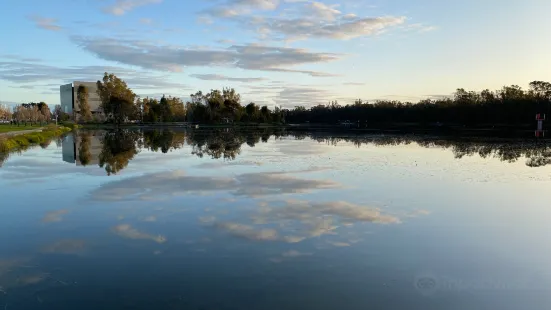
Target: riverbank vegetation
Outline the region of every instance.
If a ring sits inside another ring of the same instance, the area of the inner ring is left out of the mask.
[[[72,129],[65,127],[50,125],[40,132],[36,132],[17,135],[9,137],[4,136],[0,136],[0,153],[6,153],[15,150],[21,150],[33,145],[43,145],[50,142],[54,138],[61,136],[66,133],[71,131]]]

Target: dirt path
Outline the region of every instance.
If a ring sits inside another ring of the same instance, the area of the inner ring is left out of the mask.
[[[0,133],[0,136],[9,137],[15,136],[17,135],[29,133],[36,132],[40,132],[44,129],[42,128],[38,128],[36,129],[24,130],[18,131],[14,131],[2,133]]]

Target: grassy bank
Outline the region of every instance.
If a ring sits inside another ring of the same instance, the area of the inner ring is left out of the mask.
[[[51,125],[44,128],[43,132],[36,132],[18,135],[10,137],[0,137],[0,152],[6,153],[10,151],[26,148],[30,146],[40,144],[71,131],[73,129],[66,127]]]
[[[8,124],[0,124],[0,133],[3,133],[17,131],[31,130],[40,128],[42,126],[38,125],[30,125],[24,126],[22,125],[20,126]]]

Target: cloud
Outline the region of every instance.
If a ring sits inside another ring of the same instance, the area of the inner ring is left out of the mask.
[[[361,86],[365,85],[365,83],[357,82],[346,82],[342,84],[344,85],[357,86]]]
[[[275,229],[255,229],[254,227],[237,223],[229,222],[222,222],[220,223],[215,223],[214,227],[236,237],[243,238],[250,240],[259,241],[275,241],[279,240],[278,234]]]
[[[140,23],[145,25],[149,25],[153,23],[153,20],[150,18],[141,18],[139,21]]]
[[[250,13],[255,10],[264,10],[271,11],[276,9],[279,5],[280,1],[278,0],[229,0],[223,3],[217,3],[212,7],[202,12],[202,14],[206,14],[215,17],[232,17],[239,16]]]
[[[166,197],[196,193],[201,193],[217,191],[226,191],[238,196],[256,197],[260,196],[299,193],[304,193],[314,190],[339,188],[339,184],[333,181],[327,180],[305,179],[290,175],[294,172],[285,173],[279,172],[267,172],[242,174],[233,178],[204,176],[188,176],[182,171],[177,170],[172,172],[163,172],[128,178],[104,184],[91,193],[91,198],[95,200],[107,201],[130,200],[138,200],[144,197]]]
[[[47,214],[43,217],[42,222],[47,223],[59,222],[63,220],[63,215],[67,214],[70,211],[66,210],[55,210],[57,211],[53,211],[46,213]]]
[[[348,40],[356,38],[375,35],[388,28],[402,24],[406,21],[406,17],[385,16],[387,17],[369,17],[353,20],[342,19],[335,23],[321,22],[304,18],[285,19],[279,18],[273,18],[267,19],[263,28],[270,29],[269,32],[275,35],[280,35],[283,39],[292,41],[312,38],[319,39],[325,39]]]
[[[121,237],[131,239],[135,239],[150,240],[154,241],[158,243],[162,243],[166,242],[166,238],[164,236],[160,235],[155,236],[147,233],[142,232],[134,228],[130,225],[126,224],[123,224],[113,227],[112,231]]]
[[[309,227],[310,235],[316,235],[316,232],[328,231],[333,230],[333,222],[337,222],[343,224],[363,222],[386,224],[393,224],[400,223],[400,220],[396,217],[389,215],[382,214],[379,209],[359,205],[343,201],[327,202],[322,203],[303,201],[296,201],[293,200],[285,202],[283,206],[269,207],[260,209],[257,214],[253,215],[254,220],[266,223],[270,223],[285,220],[297,220],[307,224]]]
[[[292,67],[309,64],[326,63],[340,59],[342,55],[331,53],[316,53],[305,49],[256,45],[234,45],[225,49],[194,48],[181,46],[162,45],[154,42],[96,37],[74,36],[70,39],[82,48],[102,59],[139,67],[146,69],[174,72],[181,72],[186,67],[214,67],[218,66],[251,70],[303,73],[315,76],[332,76],[329,74],[306,70],[292,69]]]
[[[141,221],[148,222],[156,222],[157,220],[158,219],[154,216],[148,216],[142,219],[144,220]]]
[[[103,8],[102,10],[106,13],[119,16],[125,14],[134,9],[138,7],[147,5],[152,4],[159,4],[164,0],[115,0],[115,2],[111,5]]]
[[[282,253],[282,257],[294,257],[309,256],[313,254],[311,253],[300,252],[295,250],[292,250]]]
[[[286,1],[287,7],[279,14],[259,15],[258,10],[274,10],[278,7],[279,1],[230,1],[223,4],[217,3],[211,8],[202,13],[211,19],[216,18],[228,19],[235,22],[244,29],[255,31],[260,39],[292,41],[311,39],[322,39],[345,40],[376,35],[394,27],[405,24],[406,16],[389,16],[361,17],[353,13],[344,13],[337,9],[338,5],[328,5],[324,3],[315,1]]]
[[[275,93],[274,102],[278,105],[283,106],[288,108],[292,108],[296,106],[314,106],[320,104],[326,105],[328,101],[333,99],[336,95],[336,94],[329,91],[325,88],[310,87],[294,86],[287,86]]]
[[[35,22],[36,26],[43,29],[48,30],[55,31],[59,31],[63,28],[57,24],[57,19],[40,17],[41,16],[32,16],[28,18]]]
[[[329,241],[328,242],[329,244],[334,246],[337,247],[349,247],[350,245],[350,243],[343,242]]]
[[[193,74],[189,76],[192,77],[203,80],[216,81],[223,81],[244,82],[256,82],[268,80],[265,78],[246,78],[230,77],[222,75],[214,74]]]
[[[358,223],[396,224],[401,222],[397,217],[383,214],[377,209],[341,201],[329,202],[321,202],[299,201],[286,201],[281,205],[277,202],[273,202],[271,206],[263,204],[257,209],[251,212],[248,218],[252,221],[252,225],[240,223],[210,220],[201,222],[224,232],[237,237],[258,241],[274,241],[290,243],[298,243],[310,238],[314,238],[329,234],[336,235],[338,227]],[[351,242],[328,242],[334,246],[349,246]],[[297,253],[291,252],[284,256],[290,257],[299,255]],[[271,227],[279,227],[277,230]]]
[[[42,249],[42,252],[46,253],[69,254],[80,254],[84,251],[86,243],[82,240],[74,239],[67,239],[63,240],[60,240],[46,246]]]
[[[40,64],[21,61],[0,61],[0,80],[5,80],[17,84],[34,83],[35,88],[50,89],[55,92],[59,92],[59,85],[77,80],[90,81],[96,81],[102,78],[104,72],[108,72],[113,73],[127,82],[131,88],[146,89],[154,89],[165,90],[169,88],[182,90],[183,89],[189,89],[187,85],[176,82],[171,82],[168,75],[139,71],[120,67],[108,66],[75,66],[59,67],[51,65]],[[56,81],[57,84],[47,83],[51,81]],[[45,85],[38,85],[41,81]]]
[[[307,12],[312,18],[320,20],[332,21],[336,20],[336,17],[342,13],[332,7],[320,2],[313,1],[306,4]]]

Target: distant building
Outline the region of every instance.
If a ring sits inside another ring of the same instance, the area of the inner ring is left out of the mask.
[[[76,118],[78,119],[80,111],[78,106],[77,97],[77,93],[79,85],[85,85],[88,89],[88,103],[90,107],[91,111],[93,115],[102,114],[101,105],[101,100],[97,93],[97,87],[96,83],[92,82],[87,82],[75,81],[72,83],[60,86],[60,97],[61,107],[63,112],[69,114],[73,119]]]

